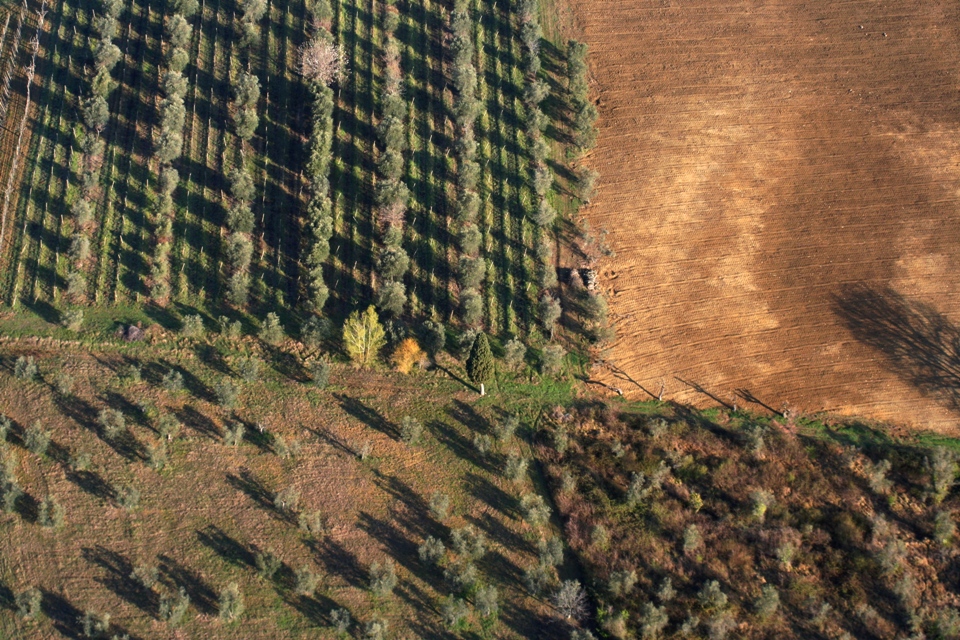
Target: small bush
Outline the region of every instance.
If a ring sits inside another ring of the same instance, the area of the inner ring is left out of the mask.
[[[189,605],[189,597],[184,588],[180,587],[176,593],[167,593],[161,596],[159,606],[159,616],[169,627],[174,628],[179,626],[186,612]]]
[[[725,593],[721,589],[719,582],[715,580],[709,580],[697,594],[697,599],[702,609],[707,612],[713,612],[720,611],[726,608],[728,603],[728,599]]]
[[[267,314],[259,333],[259,338],[266,343],[274,346],[279,344],[285,337],[284,329],[279,320],[278,315],[272,312]]]
[[[466,593],[472,590],[476,585],[479,579],[478,572],[475,565],[471,562],[461,560],[450,565],[445,569],[444,574],[445,579],[455,591],[462,593]]]
[[[457,553],[471,560],[479,560],[486,552],[487,541],[483,533],[470,524],[451,531],[451,542],[454,549]]]
[[[481,456],[484,456],[489,453],[493,446],[493,440],[489,435],[476,433],[473,437],[472,442],[474,447]]]
[[[69,330],[74,332],[78,332],[82,328],[84,317],[83,309],[68,309],[61,312],[60,324]]]
[[[554,567],[560,566],[563,561],[564,553],[563,542],[558,536],[552,536],[549,538],[542,538],[538,543],[538,551],[539,561],[542,565]]]
[[[773,495],[769,491],[760,489],[755,491],[750,494],[751,506],[751,515],[759,522],[764,522],[766,513],[768,508],[774,501]]]
[[[779,594],[775,586],[769,584],[762,587],[760,596],[753,605],[760,620],[766,621],[772,618],[778,611],[780,604],[780,599]]]
[[[451,503],[449,498],[445,493],[439,492],[435,492],[431,497],[429,506],[431,514],[437,521],[442,522],[449,516]]]
[[[541,363],[541,370],[544,375],[556,375],[560,372],[565,354],[564,350],[561,346],[554,344],[550,344],[543,349]]]
[[[225,409],[230,410],[234,409],[238,406],[239,391],[236,385],[228,378],[224,378],[215,385],[214,389],[214,393],[217,399],[218,404]]]
[[[933,535],[934,539],[940,544],[944,546],[948,545],[952,540],[956,533],[956,525],[951,515],[948,511],[939,511],[935,517]]]
[[[98,422],[101,427],[102,435],[107,438],[113,439],[126,429],[126,423],[124,415],[118,410],[108,409],[102,409],[98,415]]]
[[[142,367],[135,363],[128,363],[128,364],[121,366],[118,371],[118,377],[124,381],[133,384],[139,384],[142,380]]]
[[[529,592],[533,595],[537,596],[544,592],[553,582],[555,576],[553,567],[539,563],[525,569],[524,574],[524,583]]]
[[[639,624],[640,637],[646,640],[655,640],[661,637],[669,622],[669,618],[664,607],[658,607],[648,601],[641,609]]]
[[[162,377],[161,386],[167,391],[175,393],[182,391],[183,387],[183,378],[181,373],[175,369],[171,369]]]
[[[140,585],[145,589],[151,590],[158,581],[159,577],[159,570],[156,565],[138,564],[133,570],[129,577]]]
[[[612,572],[607,582],[607,591],[614,597],[621,597],[626,596],[632,591],[636,584],[637,580],[637,576],[635,570],[620,570]]]
[[[683,538],[683,550],[685,555],[690,556],[701,548],[703,541],[702,536],[696,524],[690,524],[685,528]]]
[[[388,559],[382,564],[378,562],[373,563],[370,568],[370,588],[372,593],[377,596],[385,596],[391,594],[397,583],[397,579],[394,562]]]
[[[38,375],[38,368],[35,360],[33,356],[19,356],[15,362],[14,369],[14,374],[17,379],[24,380],[32,380]]]
[[[180,430],[181,426],[180,422],[171,414],[164,414],[157,420],[157,429],[160,436],[168,441],[171,440],[177,436]]]
[[[591,546],[599,550],[604,551],[609,547],[610,541],[610,534],[607,528],[601,524],[597,524],[592,528],[590,537],[591,539]]]
[[[466,620],[469,610],[465,601],[451,596],[445,599],[441,607],[440,613],[442,622],[446,628],[452,631],[460,631],[465,629],[466,625]]]
[[[34,421],[31,426],[26,429],[24,433],[24,444],[29,451],[39,456],[43,456],[46,452],[50,442],[51,436],[49,432],[43,428],[42,424],[38,421]]]
[[[661,604],[666,604],[672,601],[676,595],[676,592],[673,586],[671,577],[667,576],[663,580],[657,592],[657,598]]]
[[[47,496],[41,503],[38,512],[38,521],[41,526],[48,528],[60,529],[63,525],[65,521],[65,512],[64,507],[60,504],[51,496]]]
[[[301,494],[297,488],[293,486],[288,487],[275,493],[273,497],[273,502],[276,509],[280,512],[289,515],[295,514],[299,507]]]
[[[258,550],[255,555],[255,564],[259,577],[267,581],[272,580],[275,575],[282,565],[280,558],[271,550]]]
[[[111,616],[108,614],[98,614],[89,610],[84,613],[80,620],[83,638],[100,638],[105,637],[110,628],[110,622]]]
[[[885,494],[889,492],[892,486],[892,482],[886,477],[891,468],[891,463],[885,459],[875,463],[865,460],[864,467],[864,472],[871,490],[879,494]]]
[[[313,511],[305,511],[300,513],[298,519],[298,526],[301,531],[315,538],[320,538],[326,535],[328,531],[327,520],[321,511],[317,510]]]
[[[506,459],[503,472],[504,477],[515,483],[522,483],[526,476],[528,465],[528,460],[515,452],[511,452]]]
[[[474,602],[476,611],[482,618],[489,619],[495,617],[499,611],[499,595],[495,587],[491,586],[486,586],[478,589],[474,597]]]
[[[309,366],[310,376],[314,386],[318,389],[323,389],[327,387],[329,381],[331,366],[328,360],[320,358],[311,362]]]
[[[69,464],[70,469],[74,471],[85,471],[90,467],[91,461],[91,455],[87,452],[79,451],[71,454]]]
[[[219,599],[219,615],[220,619],[226,622],[231,622],[236,620],[243,614],[245,607],[243,597],[236,582],[231,582],[220,592]]]
[[[382,619],[373,619],[364,625],[363,640],[384,640],[389,629],[388,622]]]
[[[519,418],[514,414],[509,414],[497,424],[495,429],[497,438],[501,443],[505,443],[513,437],[519,427]]]
[[[243,440],[245,432],[245,425],[241,422],[236,422],[227,426],[223,438],[224,444],[235,448],[241,444]]]
[[[141,495],[139,489],[132,485],[123,485],[116,492],[118,505],[128,511],[134,511],[139,505]]]
[[[547,523],[551,514],[551,510],[540,495],[527,493],[521,497],[520,506],[524,514],[524,518],[532,527],[540,527]]]
[[[303,566],[298,569],[295,574],[295,590],[297,594],[303,597],[312,597],[316,589],[319,582],[319,576],[315,573],[307,566]]]
[[[75,384],[75,380],[73,376],[66,372],[62,371],[57,373],[53,380],[53,384],[58,394],[65,396],[72,394]]]
[[[15,599],[15,604],[18,616],[24,619],[35,619],[41,611],[42,595],[41,591],[35,587],[31,587],[18,594]]]
[[[956,481],[957,469],[956,457],[952,452],[942,447],[932,449],[927,459],[927,465],[931,478],[930,492],[933,502],[938,505],[949,493]]]
[[[402,441],[408,445],[413,446],[421,443],[423,432],[423,425],[415,418],[405,415],[401,422],[400,432]]]
[[[258,381],[261,364],[257,358],[253,357],[249,357],[239,361],[237,365],[237,371],[243,381],[247,383],[253,383]]]
[[[183,337],[195,339],[203,338],[205,330],[202,318],[198,315],[188,315],[183,318],[180,333]]]
[[[445,556],[446,549],[442,541],[436,538],[429,536],[418,548],[418,553],[420,560],[426,564],[433,565],[439,565]]]
[[[335,629],[338,634],[343,635],[347,633],[352,623],[352,619],[347,609],[332,609],[329,615],[331,626]]]
[[[525,361],[527,349],[525,345],[518,339],[515,338],[508,341],[504,346],[504,363],[511,370],[516,371]]]

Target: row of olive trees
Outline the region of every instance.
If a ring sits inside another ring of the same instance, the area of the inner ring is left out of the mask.
[[[542,291],[538,307],[538,316],[543,327],[552,339],[555,326],[561,314],[561,308],[559,300],[552,291],[557,285],[554,248],[553,229],[557,214],[547,197],[554,184],[554,177],[548,163],[550,147],[544,135],[547,119],[540,106],[549,93],[549,85],[539,77],[541,67],[540,54],[542,31],[539,20],[536,0],[520,0],[519,10],[525,69],[525,84],[523,97],[526,109],[525,116],[525,128],[532,158],[532,182],[535,198],[529,216],[538,229],[535,251],[538,268],[539,285]]]
[[[378,220],[382,234],[382,242],[376,266],[378,278],[377,305],[380,310],[391,315],[400,315],[407,301],[403,277],[409,266],[409,258],[402,245],[405,216],[409,200],[409,190],[403,180],[405,163],[403,154],[406,149],[405,120],[406,104],[401,93],[402,79],[399,47],[394,35],[399,22],[399,15],[392,0],[386,0],[381,16],[384,39],[384,80],[381,96],[381,118],[377,132],[382,150],[377,163],[378,180],[375,194]]]
[[[596,107],[588,98],[588,69],[586,60],[588,49],[586,44],[575,40],[569,40],[567,48],[567,78],[570,97],[570,108],[573,118],[573,140],[575,145],[582,154],[592,148],[596,141],[596,129],[595,125],[598,114]]]
[[[173,194],[179,183],[179,174],[172,164],[181,154],[186,113],[184,101],[188,83],[183,73],[189,59],[187,48],[192,37],[192,28],[187,19],[196,13],[198,8],[196,0],[174,0],[171,4],[172,14],[166,22],[167,49],[161,87],[165,97],[160,104],[160,133],[155,145],[154,154],[159,163],[158,173],[158,193],[152,209],[154,232],[154,252],[150,275],[151,296],[154,300],[163,301],[170,296],[170,253],[173,237],[173,217],[174,209]]]
[[[343,60],[341,50],[335,46],[329,29],[332,17],[332,10],[328,0],[315,0],[308,5],[314,33],[301,50],[301,71],[312,97],[311,112],[311,130],[306,175],[309,185],[310,198],[307,207],[307,220],[304,251],[306,265],[305,286],[306,309],[317,314],[321,312],[329,296],[329,290],[324,279],[323,267],[330,254],[330,241],[333,231],[332,202],[330,196],[330,165],[332,157],[334,93],[330,85],[340,77]]]
[[[122,0],[102,0],[98,10],[92,10],[92,25],[99,38],[94,41],[92,76],[90,80],[89,93],[81,100],[80,109],[84,127],[80,142],[82,152],[81,169],[81,193],[71,206],[72,232],[69,253],[71,268],[67,276],[67,295],[75,300],[83,297],[86,292],[86,278],[84,274],[84,267],[90,257],[90,240],[94,224],[94,212],[105,148],[101,135],[109,121],[108,97],[117,85],[110,74],[122,57],[122,52],[112,41],[118,31],[118,19],[123,9]]]
[[[452,76],[456,92],[454,110],[457,132],[456,138],[457,180],[458,196],[456,206],[456,215],[460,256],[458,271],[460,290],[460,316],[465,325],[472,327],[479,326],[483,320],[482,298],[479,290],[482,285],[486,271],[485,261],[480,255],[482,237],[477,221],[480,205],[480,200],[477,189],[481,169],[476,159],[477,145],[474,128],[480,105],[476,97],[477,85],[477,70],[474,62],[475,50],[473,39],[473,28],[467,0],[456,0],[451,18],[453,63]]]
[[[239,307],[245,305],[248,299],[250,282],[250,269],[254,248],[252,235],[255,223],[252,205],[256,192],[255,181],[246,158],[246,146],[254,135],[259,124],[257,109],[260,99],[260,81],[245,68],[231,76],[234,98],[229,106],[234,130],[238,138],[238,158],[232,170],[228,172],[227,178],[230,186],[226,220],[226,256],[229,274],[227,294],[228,302]],[[248,59],[259,37],[260,23],[267,11],[267,0],[240,0],[240,41],[241,51]]]

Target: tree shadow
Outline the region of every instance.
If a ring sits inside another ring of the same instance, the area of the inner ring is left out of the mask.
[[[92,548],[86,547],[82,549],[84,559],[106,570],[107,575],[96,580],[101,583],[117,595],[153,617],[157,616],[159,602],[155,592],[145,587],[131,577],[134,567],[132,563],[123,555],[98,545]]]
[[[396,440],[400,439],[400,432],[398,427],[389,421],[378,411],[366,405],[362,402],[354,398],[341,394],[334,394],[342,409],[350,415],[372,428]]]
[[[488,419],[480,414],[471,406],[460,400],[454,400],[453,406],[447,409],[448,415],[465,425],[474,432],[490,434],[492,431],[490,423]]]
[[[219,556],[233,565],[243,568],[256,568],[256,558],[254,552],[247,546],[231,537],[215,525],[209,525],[205,528],[195,531],[200,542],[211,549]]]
[[[68,638],[78,639],[83,637],[81,622],[83,612],[63,597],[49,590],[42,589],[42,595],[41,608],[43,612],[52,622],[54,627],[59,633]]]
[[[190,603],[195,606],[202,613],[210,615],[216,614],[218,610],[217,603],[219,595],[205,582],[201,576],[169,556],[163,554],[159,556],[161,573],[176,587],[182,587],[190,597]]]
[[[507,493],[477,473],[469,472],[466,477],[467,489],[474,498],[485,503],[493,509],[511,518],[519,518],[518,502],[515,497]]]
[[[209,402],[216,402],[216,396],[210,388],[192,373],[180,366],[172,363],[166,360],[161,360],[162,365],[169,370],[174,370],[180,373],[182,377],[184,388],[197,399]]]
[[[260,507],[279,520],[292,524],[296,524],[296,519],[293,514],[279,510],[275,504],[273,493],[251,473],[249,469],[241,469],[239,476],[231,473],[227,473],[227,483],[248,496]]]
[[[889,287],[859,283],[843,287],[833,297],[833,311],[845,325],[855,339],[885,355],[893,372],[922,391],[933,396],[953,411],[960,411],[960,329],[945,316],[927,303],[909,299]]]
[[[186,406],[174,413],[180,422],[198,432],[199,434],[204,435],[215,441],[219,442],[222,438],[222,433],[215,423],[209,418],[190,406]]]
[[[492,473],[496,470],[488,457],[483,455],[474,447],[472,442],[459,433],[457,429],[442,421],[435,420],[430,422],[427,426],[433,433],[435,438],[450,449],[456,455],[480,468]]]
[[[108,483],[96,472],[87,470],[77,471],[69,471],[66,475],[67,479],[71,481],[87,493],[106,502],[111,503],[116,499],[116,494],[112,486]]]
[[[340,577],[350,586],[361,589],[366,589],[369,585],[367,569],[361,565],[354,554],[335,541],[329,538],[317,541],[311,540],[306,543],[316,555],[318,559],[323,565],[328,573]]]

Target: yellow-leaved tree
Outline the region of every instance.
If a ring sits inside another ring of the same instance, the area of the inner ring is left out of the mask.
[[[391,357],[391,362],[399,372],[407,374],[411,371],[413,366],[424,358],[425,354],[415,339],[409,337],[401,341],[399,345],[393,353]]]
[[[375,360],[379,352],[386,343],[385,332],[379,321],[375,308],[371,304],[362,314],[358,311],[354,311],[344,324],[343,332],[344,348],[356,366],[361,367],[370,366]]]

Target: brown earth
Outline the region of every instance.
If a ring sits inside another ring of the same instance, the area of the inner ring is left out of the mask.
[[[938,1],[809,3],[792,0],[726,0],[713,2],[572,0],[574,30],[589,43],[600,115],[598,147],[587,161],[602,174],[600,192],[586,212],[594,227],[607,227],[616,257],[608,262],[604,281],[619,334],[610,361],[654,395],[664,386],[664,398],[700,404],[733,403],[738,389],[747,389],[770,407],[854,414],[957,433],[955,324],[960,318],[957,244],[960,219],[955,213],[960,189],[957,83],[960,43],[958,6]],[[620,380],[617,385],[640,395],[636,385]]]

